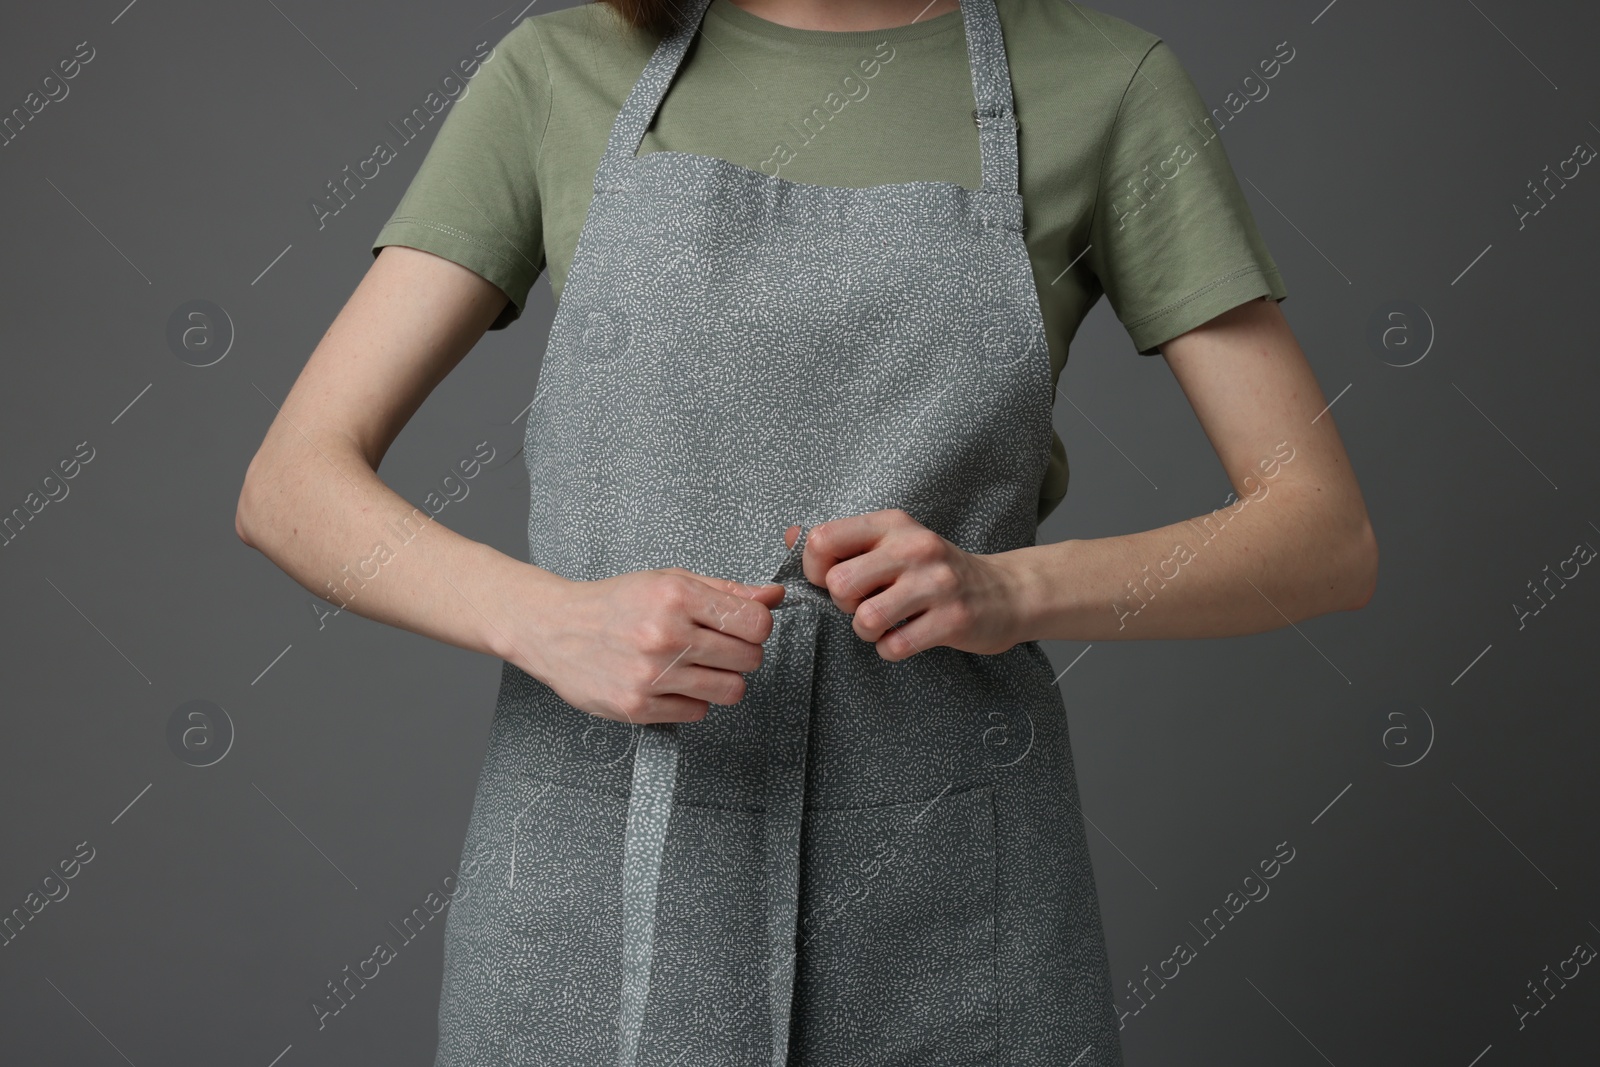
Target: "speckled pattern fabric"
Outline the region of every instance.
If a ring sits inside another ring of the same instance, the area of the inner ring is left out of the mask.
[[[1049,357],[1022,228],[1009,69],[993,0],[962,0],[983,164],[980,189],[929,181],[851,189],[804,185],[689,152],[635,153],[688,48],[708,0],[692,0],[686,29],[663,40],[617,116],[551,335],[524,443],[530,480],[529,561],[579,581],[665,566],[787,587],[745,698],[692,724],[633,726],[592,717],[506,663],[463,855],[477,857],[472,887],[448,912],[437,1067],[630,1067],[1121,1065],[1112,989],[1062,700],[1048,659],[1034,641],[988,657],[937,647],[889,664],[799,567],[805,541],[785,547],[784,528],[896,507],[970,552],[991,553],[1032,545],[1052,419]]]

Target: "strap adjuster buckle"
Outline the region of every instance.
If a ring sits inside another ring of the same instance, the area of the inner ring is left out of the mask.
[[[983,119],[1009,119],[1014,129],[1020,129],[1020,123],[1013,109],[987,108],[977,108],[972,111],[972,116],[975,123],[981,126]]]

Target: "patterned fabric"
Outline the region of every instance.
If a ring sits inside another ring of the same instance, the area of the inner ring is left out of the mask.
[[[537,680],[507,663],[465,845],[482,872],[449,912],[437,1067],[535,1064],[711,1067],[1052,1064],[1121,1067],[1112,991],[1061,697],[1048,659],[1034,641],[988,657],[937,647],[889,664],[799,567],[805,539],[784,547],[784,528],[897,507],[966,550],[986,554],[1032,545],[1051,424],[1050,361],[1022,229],[1009,72],[993,0],[961,0],[982,146],[982,187],[927,181],[855,189],[802,185],[687,152],[634,154],[691,42],[708,0],[693,0],[686,29],[663,40],[617,117],[548,346],[526,437],[530,562],[579,581],[665,566],[787,587],[745,698],[693,724],[632,727],[583,714]]]

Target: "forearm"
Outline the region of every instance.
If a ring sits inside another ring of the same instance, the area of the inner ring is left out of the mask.
[[[240,499],[238,529],[241,537],[335,610],[344,610],[460,647],[505,659],[513,657],[507,621],[515,611],[539,611],[566,580],[452,531],[390,489],[352,443],[323,435],[314,444],[290,429],[253,460]]]
[[[1320,504],[1317,492],[1278,485],[1255,498],[1245,498],[1213,512],[1156,529],[1105,538],[1070,540],[996,555],[1013,579],[1018,640],[1174,639],[1252,634],[1331,612],[1359,608],[1371,592],[1376,554],[1363,508],[1340,512]]]

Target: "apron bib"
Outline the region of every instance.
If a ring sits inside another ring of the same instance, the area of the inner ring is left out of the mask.
[[[615,119],[550,336],[526,435],[529,562],[579,581],[668,566],[787,589],[744,699],[693,724],[630,726],[585,714],[507,662],[463,852],[473,862],[447,916],[438,1067],[525,1065],[734,1067],[1040,1064],[1121,1067],[1117,1020],[1062,702],[1049,660],[1034,641],[988,657],[940,647],[888,664],[799,568],[804,541],[785,547],[785,527],[898,507],[968,552],[993,553],[1034,545],[1038,494],[1048,461],[1053,393],[1049,352],[1025,242],[1010,75],[994,0],[961,0],[983,164],[980,189],[934,180],[845,189],[797,183],[689,152],[635,154],[691,44],[710,0],[690,0],[684,27],[661,41]]]

